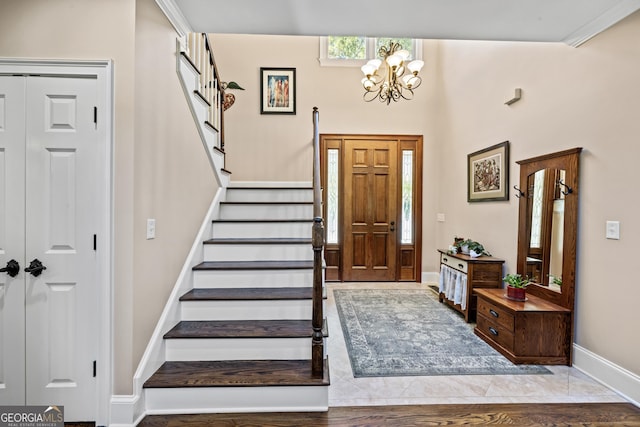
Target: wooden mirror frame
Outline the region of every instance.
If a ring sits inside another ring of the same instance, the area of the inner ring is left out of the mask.
[[[572,191],[565,196],[563,235],[562,270],[562,281],[561,292],[557,292],[544,285],[532,284],[527,287],[527,292],[573,311],[575,296],[575,272],[576,266],[577,232],[579,184],[579,158],[582,148],[575,148],[515,162],[520,165],[520,190],[525,193],[520,197],[519,202],[518,248],[517,257],[517,272],[523,276],[527,276],[527,261],[531,231],[527,201],[529,188],[528,183],[529,176],[540,170],[550,169],[565,170],[564,184]]]

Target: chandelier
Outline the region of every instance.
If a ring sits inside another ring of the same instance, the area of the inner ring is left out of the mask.
[[[397,42],[391,41],[388,46],[381,46],[378,52],[380,59],[373,59],[360,68],[365,76],[361,81],[365,91],[363,98],[367,102],[377,99],[389,105],[392,100],[396,103],[400,98],[408,100],[413,98],[413,90],[420,86],[422,79],[418,75],[425,63],[419,59],[407,63],[410,53]],[[386,69],[379,74],[380,68],[384,61]]]

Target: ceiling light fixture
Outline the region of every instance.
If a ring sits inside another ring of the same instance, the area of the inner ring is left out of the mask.
[[[407,63],[411,53],[403,48],[399,43],[391,41],[388,46],[381,46],[378,52],[381,59],[373,59],[361,67],[364,77],[361,82],[365,90],[363,98],[367,103],[377,99],[389,105],[392,100],[396,102],[402,98],[408,100],[413,98],[413,90],[420,86],[422,79],[418,74],[424,65],[423,61],[417,59]],[[378,73],[383,61],[387,68],[382,75]]]

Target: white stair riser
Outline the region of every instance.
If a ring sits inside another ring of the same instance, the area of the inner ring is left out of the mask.
[[[290,223],[280,222],[276,222],[272,223],[268,222],[254,222],[236,223],[238,222],[222,223],[214,222],[212,229],[212,238],[310,238],[312,235],[312,224],[309,222],[294,222]]]
[[[167,361],[195,361],[244,360],[299,360],[311,358],[311,337],[298,338],[222,338],[210,339],[204,338],[184,339],[167,339],[165,345],[165,356]]]
[[[146,414],[199,413],[260,412],[323,412],[328,410],[328,386],[279,386],[275,387],[206,387],[184,388],[151,388],[145,389]]]
[[[313,219],[313,206],[309,204],[222,204],[220,207],[220,219],[277,219],[281,220],[292,219]]]
[[[194,271],[194,288],[217,288],[240,287],[308,287],[313,285],[313,271],[310,269],[305,269],[295,270],[285,269],[283,270],[220,270],[198,271]]]
[[[185,321],[228,320],[248,320],[311,319],[312,315],[312,304],[311,300],[225,300],[223,301],[185,301],[181,302],[181,320]]]
[[[204,261],[244,261],[267,260],[313,260],[313,249],[310,243],[300,243],[298,244],[206,244],[204,247]]]
[[[235,202],[313,202],[313,190],[300,188],[296,189],[291,188],[289,189],[267,189],[265,188],[257,189],[227,188],[226,201]]]

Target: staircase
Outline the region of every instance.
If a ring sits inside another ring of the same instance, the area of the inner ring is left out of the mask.
[[[203,242],[204,261],[193,267],[193,288],[180,297],[180,321],[164,335],[164,362],[143,385],[146,414],[227,412],[324,411],[328,409],[329,376],[326,357],[323,377],[315,379],[312,373],[312,303],[313,253],[311,241],[313,210],[313,189],[293,186],[282,188],[230,185],[227,189],[225,201],[220,203],[219,218],[213,221],[211,238]],[[327,329],[325,324],[322,332],[325,339]]]

